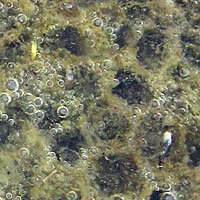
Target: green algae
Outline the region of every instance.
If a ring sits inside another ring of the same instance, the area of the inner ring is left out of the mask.
[[[54,1],[14,0],[9,2],[2,0],[0,6],[0,82],[1,86],[0,119],[0,199],[47,200],[68,200],[72,199],[81,200],[114,200],[119,199],[134,200],[153,199],[152,195],[156,193],[158,199],[164,199],[164,192],[169,191],[164,185],[170,185],[170,192],[180,200],[188,199],[195,200],[199,199],[199,184],[200,178],[199,171],[200,139],[198,135],[200,126],[199,77],[199,30],[199,3],[194,1],[126,0],[87,1],[83,0]],[[162,152],[162,135],[169,130],[173,136],[169,154],[162,162],[162,166],[158,167],[159,156]],[[15,79],[19,85],[19,89],[15,91],[10,90],[7,83],[8,79]],[[58,116],[57,110],[61,105],[68,108],[69,114],[64,118]],[[37,56],[31,60],[31,41],[37,42]],[[42,100],[40,104],[35,103],[38,96]],[[25,17],[25,21],[19,19],[22,13]]]

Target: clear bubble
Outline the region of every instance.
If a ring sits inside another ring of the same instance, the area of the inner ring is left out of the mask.
[[[112,48],[115,50],[119,50],[119,45],[117,44],[113,44]]]
[[[112,34],[114,31],[115,30],[111,27],[106,27],[106,29],[105,29],[108,34]]]
[[[1,115],[2,122],[3,121],[7,121],[8,119],[8,115],[4,113],[4,114]]]
[[[65,118],[69,115],[69,111],[67,107],[63,106],[61,106],[57,109],[57,113],[60,118]]]
[[[53,136],[55,136],[57,132],[58,132],[56,128],[52,128],[50,131]]]
[[[37,107],[41,107],[43,104],[43,99],[39,97],[36,97],[34,100],[34,105]]]
[[[44,40],[42,37],[37,37],[37,42],[40,44],[42,44]]]
[[[6,5],[8,8],[12,8],[13,7],[13,3],[11,2],[7,2]]]
[[[151,107],[158,108],[160,106],[160,102],[159,101],[155,99],[156,100],[153,100],[151,105],[153,106]]]
[[[33,115],[35,112],[35,106],[31,104],[27,106],[26,110],[26,114],[31,115]]]
[[[19,84],[17,80],[12,78],[11,78],[7,80],[6,84],[6,88],[9,90],[13,91],[14,92],[18,90],[19,88]]]
[[[9,119],[8,122],[10,126],[13,126],[15,123],[14,119]]]
[[[1,93],[0,96],[0,102],[4,104],[9,104],[11,102],[11,98],[9,94],[7,93]]]
[[[27,158],[28,157],[30,152],[29,151],[27,148],[21,148],[19,152],[20,157],[25,158]]]
[[[22,199],[21,196],[16,196],[15,200],[16,199],[17,200],[21,200]]]
[[[82,160],[88,160],[88,156],[86,154],[82,154],[81,157]]]
[[[108,59],[107,59],[103,61],[103,65],[106,69],[110,68],[111,64],[111,61]]]
[[[19,14],[17,17],[17,21],[23,24],[25,24],[27,21],[27,16],[26,16],[23,14]]]
[[[98,152],[98,148],[94,146],[90,148],[89,151],[90,152],[93,154],[96,154]]]
[[[117,35],[115,34],[111,34],[110,36],[111,40],[116,40],[117,39]]]
[[[10,61],[7,65],[8,69],[12,70],[15,69],[16,66],[15,63],[11,62]]]
[[[97,125],[98,129],[99,130],[103,130],[105,127],[105,122],[101,121],[99,121]]]
[[[76,192],[74,191],[70,191],[69,193],[68,191],[67,198],[70,200],[76,200],[78,197]]]
[[[64,87],[65,83],[64,80],[60,79],[59,81],[58,79],[58,84],[60,87]]]
[[[171,189],[171,184],[167,183],[166,183],[162,185],[161,188],[163,191],[170,191]]]
[[[190,72],[189,71],[188,69],[182,68],[180,69],[179,70],[179,75],[183,78],[184,78],[188,77]]]
[[[13,196],[12,193],[8,192],[10,193],[6,193],[6,198],[8,199],[12,199]]]
[[[103,21],[99,18],[95,18],[93,21],[93,24],[98,27],[102,26],[103,25]]]
[[[41,110],[37,110],[35,113],[35,115],[38,120],[42,120],[43,119],[45,115],[43,111]]]
[[[53,87],[53,82],[49,80],[46,82],[47,87]]]
[[[133,115],[137,115],[137,114],[141,113],[141,109],[139,107],[135,107],[132,109]]]

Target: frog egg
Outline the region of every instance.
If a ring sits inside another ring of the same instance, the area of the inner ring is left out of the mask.
[[[8,79],[6,83],[6,87],[7,89],[12,91],[15,92],[19,89],[19,84],[17,80],[12,78],[11,78],[9,79]]]
[[[60,106],[57,110],[57,115],[61,118],[65,118],[69,115],[69,111],[67,107],[63,106]]]

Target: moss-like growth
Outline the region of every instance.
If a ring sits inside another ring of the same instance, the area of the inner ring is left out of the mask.
[[[75,89],[75,96],[80,97],[80,96],[84,96],[84,98],[90,99],[101,95],[101,93],[100,89],[98,85],[98,75],[93,72],[95,71],[90,71],[88,66],[81,65],[76,67],[77,68],[74,72],[73,77],[74,75],[74,79],[70,82],[71,83],[66,85],[66,90],[70,90]]]
[[[54,137],[55,139],[55,143],[53,148],[57,155],[58,160],[64,160],[72,164],[73,163],[78,159],[79,159],[79,151],[81,147],[84,147],[85,141],[84,137],[83,136],[78,129],[74,128],[75,129],[69,130],[64,129],[62,133],[58,132]]]
[[[102,123],[106,124],[105,125],[105,127],[97,127],[97,129],[96,131],[98,136],[103,140],[112,140],[116,138],[123,138],[123,135],[128,131],[130,126],[129,122],[126,118],[125,116],[119,116],[115,113],[107,113],[106,111],[106,113],[102,115]]]
[[[142,181],[140,179],[138,175],[138,168],[136,163],[132,155],[130,154],[113,154],[107,156],[103,155],[98,159],[97,163],[98,165],[99,175],[100,176],[96,177],[96,182],[99,186],[101,190],[105,193],[109,195],[117,193],[124,192],[131,190],[132,190],[137,187],[138,188],[142,185]]]
[[[129,39],[130,41],[131,34],[132,36],[131,29],[127,26],[122,26],[117,33],[117,38],[115,42],[116,43],[119,45],[119,48],[124,47],[126,44],[127,46],[127,40]]]
[[[62,46],[72,53],[73,54],[77,55],[81,55],[85,52],[83,52],[83,47],[81,43],[81,40],[80,33],[79,33],[77,28],[71,26],[67,26],[61,34],[60,39],[59,37]]]
[[[12,41],[8,43],[5,46],[5,55],[6,57],[8,62],[15,61],[17,60],[17,57],[19,57],[23,55],[23,51],[20,47],[21,45],[19,41]]]
[[[136,136],[138,138],[142,138],[145,140],[145,144],[141,146],[141,148],[142,156],[149,157],[151,157],[157,155],[162,152],[162,147],[161,145],[162,141],[162,137],[161,133],[163,128],[162,127],[162,118],[161,118],[155,114],[152,113],[145,117],[143,121],[138,127],[138,132]]]
[[[75,55],[78,56],[85,54],[84,43],[84,38],[80,33],[80,31],[75,27],[71,26],[67,26],[63,29],[64,28],[58,28],[54,30],[49,31],[45,36],[45,38],[44,42],[41,46],[43,47],[50,48],[54,50],[61,48],[68,50],[70,53]]]
[[[144,79],[140,76],[136,77],[137,76],[132,75],[130,71],[126,71],[121,69],[119,70],[118,70],[115,76],[115,78],[119,80],[119,84],[116,87],[112,88],[112,92],[113,94],[117,94],[121,98],[126,100],[128,104],[135,104],[146,103],[150,101],[152,99],[153,95],[148,86],[148,85]]]
[[[186,136],[186,142],[187,148],[189,155],[188,165],[192,167],[196,167],[200,165],[200,138],[198,134],[198,133],[200,129],[200,127],[195,124],[193,126],[187,128],[189,128],[188,132]]]
[[[8,123],[4,122],[0,122],[0,144],[4,144],[6,141],[10,133],[11,134],[12,133],[12,129],[9,125]]]
[[[159,29],[151,29],[149,30],[145,30],[141,38],[137,43],[137,45],[139,49],[136,56],[138,60],[139,61],[146,65],[146,68],[152,68],[157,67],[161,64],[158,63],[162,60],[162,54],[164,43],[164,38],[165,38],[164,34],[161,33]]]

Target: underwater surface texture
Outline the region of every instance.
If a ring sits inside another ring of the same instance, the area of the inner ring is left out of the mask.
[[[0,0],[0,189],[0,200],[200,200],[200,0],[9,0]]]

